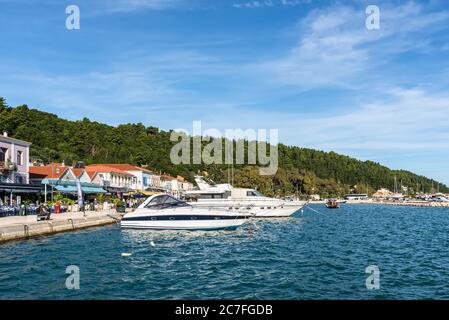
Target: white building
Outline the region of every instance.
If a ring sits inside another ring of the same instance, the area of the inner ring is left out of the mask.
[[[113,167],[109,165],[98,164],[86,166],[86,169],[93,183],[98,184],[105,188],[108,192],[115,193],[124,193],[129,192],[136,183],[136,178],[131,174],[127,172]]]
[[[349,201],[361,201],[368,200],[368,194],[349,194],[344,197],[344,198]]]
[[[150,188],[162,188],[161,177],[155,173],[147,169],[128,164],[102,164],[101,166],[110,168],[124,172],[128,174],[132,175],[133,179],[129,187],[136,191],[144,191]],[[92,165],[87,167],[91,170],[97,166],[101,165]]]

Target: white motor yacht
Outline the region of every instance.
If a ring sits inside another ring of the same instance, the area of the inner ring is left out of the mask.
[[[251,215],[243,210],[237,212],[213,207],[209,208],[202,208],[194,207],[184,201],[177,199],[170,195],[164,194],[159,194],[150,197],[141,204],[135,211],[125,214],[121,221],[122,228],[145,229],[170,230],[206,230],[235,229],[241,226]]]
[[[289,217],[303,207],[307,203],[303,201],[287,200],[279,199],[267,197],[263,195],[255,189],[239,188],[235,188],[228,184],[210,184],[206,182],[202,176],[196,176],[195,180],[198,186],[199,190],[186,191],[186,197],[193,200],[188,203],[197,208],[206,208],[213,207],[226,209],[237,212],[240,210],[246,210],[255,217]]]

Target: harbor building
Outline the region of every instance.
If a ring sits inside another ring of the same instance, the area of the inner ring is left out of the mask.
[[[44,166],[30,166],[29,171],[30,181],[35,184],[40,184],[44,186],[45,201],[47,199],[47,195],[51,195],[52,200],[55,193],[60,193],[68,195],[76,196],[78,192],[77,183],[77,179],[79,179],[82,191],[84,195],[94,195],[106,192],[101,185],[92,181],[87,171],[83,168],[75,168],[67,166],[63,163],[54,163]]]
[[[345,200],[352,201],[364,201],[369,200],[368,195],[369,194],[349,194],[344,196]]]
[[[90,177],[92,182],[101,186],[109,193],[119,195],[117,196],[121,197],[134,189],[131,188],[137,184],[137,178],[130,173],[107,164],[93,164],[95,165],[90,165],[85,168],[88,173]]]
[[[29,150],[31,143],[10,137],[5,131],[0,137],[0,204],[20,204],[22,199],[30,197],[35,198],[41,190],[41,185],[30,185],[28,170],[29,168]]]
[[[382,188],[381,188],[374,193],[372,197],[378,199],[385,199],[395,194],[389,190],[390,189]]]
[[[179,187],[177,178],[169,175],[162,175],[161,177],[162,185],[163,189],[165,189],[167,193],[171,194],[177,197],[179,197],[181,193],[181,189]]]
[[[142,192],[149,191],[153,189],[160,189],[162,188],[160,176],[152,171],[148,169],[128,164],[102,164],[102,166],[110,167],[116,169],[120,170],[132,175],[133,177],[130,187],[133,191]],[[95,165],[93,165],[89,168],[95,168]]]
[[[162,175],[161,177],[163,190],[164,189],[165,189],[167,193],[171,194],[177,197],[180,197],[187,191],[195,189],[192,183],[187,181],[184,177],[178,175],[176,177],[168,175]]]
[[[0,182],[7,183],[28,184],[29,149],[31,143],[9,137],[5,131],[0,137]]]

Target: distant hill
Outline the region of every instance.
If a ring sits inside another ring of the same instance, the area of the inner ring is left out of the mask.
[[[206,171],[212,179],[218,182],[228,181],[227,165],[173,165],[170,160],[170,150],[174,143],[169,140],[170,133],[154,127],[148,127],[140,123],[120,125],[116,127],[92,121],[86,118],[78,121],[69,121],[52,114],[29,108],[25,105],[12,108],[6,105],[5,99],[0,98],[0,131],[7,131],[11,136],[32,142],[31,157],[47,162],[64,160],[68,164],[81,160],[87,163],[129,163],[146,166],[160,172],[183,175],[191,181],[195,173]],[[270,195],[299,193],[304,194],[312,194],[317,193],[323,196],[335,196],[353,192],[371,193],[382,187],[393,189],[395,177],[413,193],[417,189],[428,192],[437,187],[437,182],[407,171],[390,169],[377,163],[369,161],[362,161],[332,152],[325,152],[279,144],[279,169],[275,176],[260,176],[256,167],[247,165],[236,165],[234,173],[234,185],[245,187],[256,187],[263,192]],[[449,192],[448,186],[439,183],[440,192]]]

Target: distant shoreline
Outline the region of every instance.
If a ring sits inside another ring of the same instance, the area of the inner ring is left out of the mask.
[[[449,208],[449,203],[447,202],[438,202],[416,201],[406,201],[402,202],[386,201],[378,201],[362,200],[360,201],[348,201],[344,204],[363,204],[382,205],[403,206],[424,207],[445,207]],[[312,201],[309,203],[314,204],[323,204],[326,202],[322,201]]]

